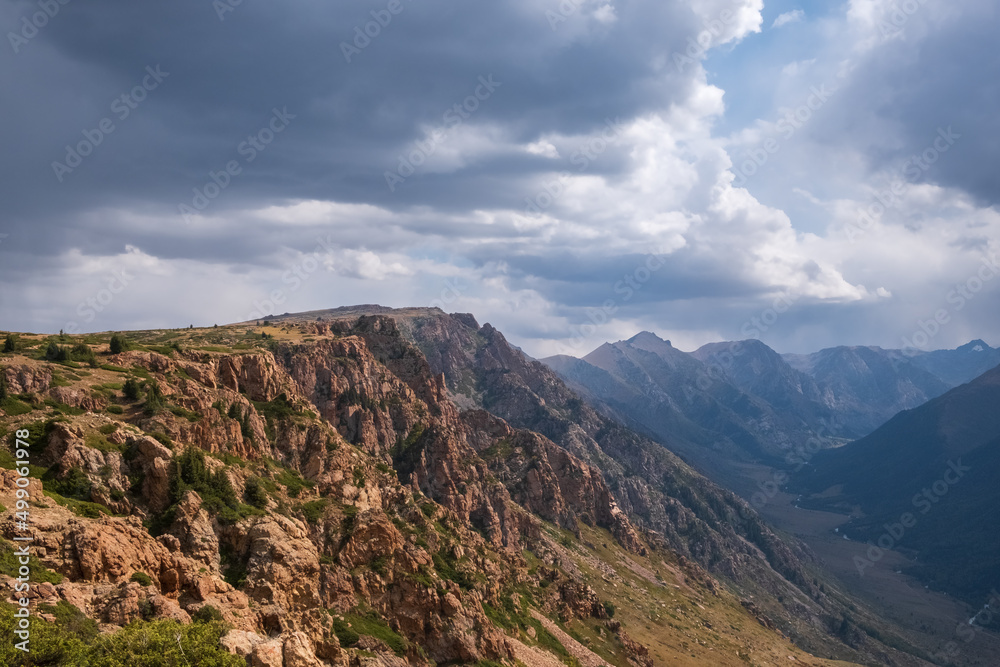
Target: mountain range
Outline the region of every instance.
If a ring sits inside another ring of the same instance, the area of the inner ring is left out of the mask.
[[[747,501],[697,470],[734,471],[725,462],[781,462],[839,414],[826,398],[829,384],[803,359],[789,361],[755,341],[726,364],[718,346],[687,355],[650,333],[599,348],[585,359],[532,360],[475,316],[430,309],[360,306],[277,316],[220,327],[59,336],[11,333],[0,360],[0,424],[6,444],[0,455],[0,584],[14,583],[18,458],[30,457],[33,603],[49,664],[85,664],[136,642],[163,646],[201,664],[297,667],[431,665],[628,665],[865,664],[921,666],[937,663],[932,643],[850,592],[801,541],[773,529]],[[919,375],[899,370],[899,391]],[[4,633],[14,609],[0,601]]]
[[[808,443],[818,440],[825,449],[865,436],[900,411],[913,408],[1000,364],[1000,352],[979,339],[956,349],[920,353],[871,347],[836,347],[805,355],[779,354],[758,340],[712,343],[686,354],[651,332],[643,332],[627,340],[604,344],[582,358],[555,356],[542,359],[573,388],[607,413],[650,435],[721,483],[737,489],[746,486],[737,469],[744,461],[771,465],[800,459]]]

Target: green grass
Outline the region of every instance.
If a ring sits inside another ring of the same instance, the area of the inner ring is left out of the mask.
[[[56,605],[45,604],[39,604],[38,608],[40,612],[52,615],[56,618],[56,624],[79,636],[85,643],[95,640],[99,635],[99,627],[96,621],[88,617],[75,606],[64,600],[60,600]]]
[[[99,518],[102,514],[112,516],[114,515],[109,509],[100,504],[66,497],[54,492],[48,491],[43,491],[44,495],[50,498],[58,504],[69,509],[79,516],[94,519]]]
[[[121,373],[129,373],[129,369],[122,367],[110,364],[102,364],[99,368],[109,371]]]
[[[43,400],[45,405],[53,409],[56,413],[74,416],[78,416],[83,414],[86,412],[84,409],[71,406],[65,403],[58,402],[51,398],[47,398]]]
[[[196,412],[188,410],[182,407],[174,405],[168,406],[169,411],[176,416],[184,418],[193,423],[200,421],[202,419],[202,415]]]
[[[328,499],[323,498],[301,504],[296,509],[301,511],[307,522],[311,524],[318,524],[324,515],[326,509],[330,503]]]
[[[21,400],[13,396],[9,396],[0,401],[0,409],[2,409],[10,416],[16,416],[29,413],[33,410],[32,406]]]
[[[113,451],[121,452],[123,448],[122,446],[111,443],[102,433],[88,433],[85,437],[84,444],[87,446],[105,453]]]
[[[405,655],[408,647],[408,643],[405,638],[393,631],[385,621],[373,612],[368,612],[363,614],[354,612],[340,615],[331,609],[333,616],[333,630],[343,646],[351,646],[359,640],[361,635],[371,636],[384,642],[399,656]]]
[[[0,573],[13,577],[17,577],[20,564],[15,554],[15,544],[0,537]],[[63,578],[61,574],[50,570],[43,565],[32,552],[29,556],[28,566],[31,572],[31,579],[33,583],[45,582],[55,584],[60,584]]]
[[[313,483],[304,479],[298,472],[288,468],[282,468],[280,472],[276,477],[276,481],[286,487],[286,491],[290,497],[297,497],[303,489],[310,489],[314,487]]]

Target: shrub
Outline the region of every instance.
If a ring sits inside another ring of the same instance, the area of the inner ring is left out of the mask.
[[[99,634],[99,628],[97,622],[88,617],[75,606],[64,600],[60,600],[56,605],[39,604],[39,611],[54,616],[57,624],[66,630],[76,635],[85,642],[92,642]]]
[[[307,522],[311,524],[318,524],[323,516],[326,508],[329,503],[327,499],[318,499],[300,505],[298,509],[302,512]]]
[[[192,619],[196,622],[207,623],[223,621],[223,615],[217,608],[207,603],[192,614]]]
[[[166,402],[158,383],[153,381],[145,383],[146,391],[146,398],[143,410],[146,415],[151,416],[161,412],[166,406]]]
[[[47,473],[43,479],[43,484],[46,489],[63,497],[86,501],[90,499],[92,484],[88,476],[81,468],[73,467],[60,479],[55,479],[53,475]]]
[[[241,587],[246,583],[247,571],[247,563],[239,558],[235,553],[232,548],[227,545],[220,545],[220,564],[223,575],[223,579],[232,586],[237,589]]]
[[[359,641],[360,635],[351,628],[346,621],[334,616],[332,624],[332,630],[337,637],[341,646],[346,647],[352,646]]]
[[[122,387],[122,391],[125,398],[131,401],[135,401],[139,399],[141,390],[140,385],[136,379],[129,377],[124,383]]]
[[[3,353],[9,353],[17,351],[20,346],[19,341],[17,336],[13,334],[8,334],[5,339],[3,346]]]
[[[79,342],[69,351],[69,358],[74,361],[85,362],[93,367],[97,367],[97,361],[94,351],[85,343]]]
[[[256,477],[249,477],[246,482],[244,492],[244,497],[247,503],[259,509],[265,509],[268,503],[268,495],[266,490],[262,484],[260,479]]]
[[[124,407],[117,405],[109,405],[106,409],[108,413],[115,414],[124,414]]]
[[[383,641],[399,656],[404,655],[408,647],[407,640],[391,629],[387,623],[373,612],[363,614],[355,613],[348,613],[343,615],[343,622],[335,615],[333,629],[339,640],[342,632],[348,640],[354,635],[367,635]],[[349,623],[350,627],[345,627]],[[353,643],[359,640],[355,639]]]
[[[49,361],[54,361],[59,362],[68,360],[69,356],[65,348],[61,347],[53,341],[50,341],[47,346],[44,354],[44,358]]]
[[[616,610],[615,606],[612,602],[608,601],[604,601],[603,606],[608,618],[613,618],[615,614]]]
[[[247,514],[250,508],[240,504],[229,478],[221,468],[214,473],[207,469],[204,451],[195,447],[190,447],[172,461],[170,478],[170,489],[172,504],[168,511],[172,510],[188,490],[195,490],[201,497],[203,507],[209,512],[216,515],[223,523],[234,523]]]
[[[100,636],[87,651],[87,660],[79,663],[94,667],[177,667],[192,665],[203,667],[246,667],[245,658],[230,654],[220,645],[219,640],[228,629],[221,623],[195,623],[184,625],[174,620],[158,620],[144,622],[134,622],[114,634]]]
[[[138,583],[142,586],[149,586],[153,584],[153,581],[150,576],[142,572],[137,571],[132,574],[130,578],[130,581]]]
[[[277,477],[277,482],[285,486],[287,494],[291,497],[297,497],[303,489],[312,488],[314,484],[302,478],[298,472],[287,468],[283,468]]]
[[[110,340],[109,349],[112,354],[118,354],[127,351],[132,347],[129,341],[119,334],[113,334]]]
[[[15,555],[15,545],[0,537],[0,573],[12,577],[17,577],[20,566],[19,557]],[[46,582],[56,584],[62,583],[62,575],[45,567],[34,554],[29,554],[29,565],[33,582]]]
[[[7,396],[0,399],[0,407],[10,416],[16,416],[32,412],[32,406],[21,400],[12,396]]]

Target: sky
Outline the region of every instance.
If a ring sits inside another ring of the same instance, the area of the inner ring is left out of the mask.
[[[202,326],[346,305],[435,306],[490,322],[531,355],[584,354],[600,344],[650,329],[687,351],[710,341],[759,338],[780,352],[806,352],[842,344],[949,349],[976,337],[1000,345],[1000,168],[1000,52],[995,47],[1000,9],[993,0],[850,0],[842,3],[746,0],[506,0],[457,3],[437,0],[368,0],[361,2],[218,0],[119,3],[106,0],[14,0],[0,5],[0,110],[0,329],[75,332]]]

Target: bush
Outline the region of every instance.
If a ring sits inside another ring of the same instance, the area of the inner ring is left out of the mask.
[[[170,480],[171,506],[166,512],[172,511],[188,490],[195,490],[201,497],[203,506],[209,513],[214,514],[224,523],[234,523],[250,512],[250,508],[240,503],[229,479],[224,470],[220,469],[213,473],[208,470],[204,452],[196,447],[190,447],[172,461]]]
[[[73,467],[60,479],[55,479],[53,475],[47,473],[43,479],[43,486],[47,490],[67,498],[85,501],[90,501],[92,484],[88,476],[81,468]]]
[[[267,507],[268,501],[268,495],[266,490],[262,484],[260,479],[256,477],[250,477],[246,482],[244,492],[244,498],[248,504],[259,509],[263,509]]]
[[[130,578],[130,581],[138,583],[142,586],[149,586],[153,584],[153,581],[150,576],[142,572],[137,571],[132,574]]]
[[[145,383],[146,391],[146,398],[143,410],[146,415],[152,416],[162,411],[166,406],[166,401],[158,383],[153,381]]]
[[[616,610],[615,606],[612,602],[608,601],[604,601],[603,606],[608,618],[613,618],[615,614]]]
[[[329,503],[328,499],[318,499],[300,505],[298,509],[302,512],[304,517],[309,524],[318,524],[322,518]]]
[[[214,606],[206,604],[192,614],[192,619],[196,622],[203,623],[220,622],[224,620],[221,612]]]
[[[298,472],[284,467],[277,476],[277,482],[285,486],[287,494],[291,497],[297,497],[303,489],[312,488],[315,484],[302,478]]]
[[[131,401],[139,400],[141,391],[140,385],[136,379],[129,377],[124,383],[122,387],[122,391],[125,398]]]
[[[143,622],[134,622],[114,634],[101,636],[86,650],[86,658],[78,663],[90,667],[185,667],[193,665],[200,667],[246,667],[245,658],[228,653],[218,642],[228,629],[221,623],[195,623],[184,625],[174,620],[159,620]]]
[[[348,640],[357,635],[367,635],[383,641],[399,656],[404,655],[408,647],[407,640],[391,629],[385,620],[381,618],[372,611],[364,614],[354,613],[347,613],[343,615],[344,620],[334,616],[333,629],[339,640],[342,634]],[[342,645],[349,645],[341,640]],[[357,639],[349,643],[356,643]],[[349,623],[350,627],[346,627]]]
[[[332,630],[337,637],[341,646],[346,647],[352,646],[359,641],[360,635],[352,629],[347,622],[335,616],[332,623]]]
[[[99,628],[97,622],[88,617],[75,606],[64,600],[60,600],[56,605],[40,604],[38,609],[42,612],[53,615],[56,619],[56,623],[86,642],[92,642],[99,634]]]
[[[93,367],[97,367],[97,360],[94,352],[86,343],[80,342],[73,346],[69,353],[69,358],[74,361],[85,362]]]
[[[50,341],[47,346],[44,354],[44,358],[49,361],[54,361],[58,362],[67,361],[69,357],[68,353],[65,348],[61,347],[53,341]]]
[[[18,337],[13,334],[8,334],[5,339],[3,346],[3,352],[6,353],[16,352],[20,348]]]
[[[118,354],[130,350],[132,346],[128,340],[119,334],[113,334],[110,340],[109,349],[112,354]]]

